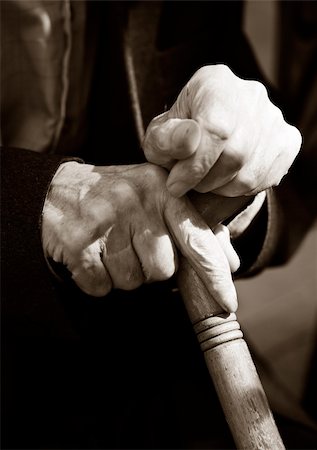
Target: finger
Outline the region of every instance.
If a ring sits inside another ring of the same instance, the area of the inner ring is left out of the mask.
[[[276,139],[274,140],[275,148],[273,153],[274,155],[274,159],[272,159],[270,136],[263,136],[261,146],[260,145],[248,156],[242,156],[242,152],[237,157],[241,163],[241,167],[226,183],[224,178],[224,183],[218,186],[214,185],[213,192],[219,195],[230,197],[245,196],[255,195],[257,193],[273,185],[273,180],[277,180],[276,171],[280,171],[280,164],[277,159],[281,149],[282,141],[281,139],[279,144]],[[240,167],[237,163],[236,168]],[[266,185],[266,180],[268,181],[268,185]]]
[[[140,286],[144,281],[144,277],[140,263],[140,262],[130,242],[126,247],[119,250],[114,253],[109,253],[106,250],[103,255],[103,262],[107,269],[111,277],[114,289],[115,288],[126,290],[133,290]]]
[[[231,197],[246,195],[254,195],[273,186],[278,185],[287,172],[297,155],[301,145],[301,135],[297,129],[285,123],[283,127],[279,127],[278,131],[271,130],[274,137],[273,144],[270,138],[258,149],[251,162],[242,167],[229,182],[217,188],[213,189],[213,192],[219,195]],[[271,153],[274,144],[273,160]]]
[[[226,144],[226,147],[218,159],[213,166],[199,184],[195,185],[195,190],[202,193],[211,192],[225,185],[231,181],[237,174],[243,165],[245,161],[245,157],[236,150],[231,151]]]
[[[144,277],[139,260],[132,246],[132,240],[129,222],[120,221],[114,226],[110,228],[104,237],[104,249],[102,259],[104,265],[110,274],[114,288],[129,290],[135,289],[141,285],[144,281]],[[127,208],[129,205],[125,205]]]
[[[206,131],[204,131],[198,148],[192,156],[184,160],[176,162],[169,175],[167,183],[167,187],[170,193],[175,197],[180,197],[190,190],[196,187],[206,176],[224,150],[225,140],[222,139]]]
[[[166,222],[176,244],[184,256],[196,271],[204,283],[208,291],[224,310],[230,312],[234,312],[237,308],[237,297],[234,285],[232,279],[228,261],[224,253],[215,236],[191,204],[187,198],[177,199],[170,196],[167,200],[164,213]]]
[[[144,141],[143,146],[146,158],[151,162],[156,164],[165,166],[175,159],[185,159],[192,155],[196,150],[199,144],[201,136],[200,127],[196,121],[189,119],[168,118],[167,113],[165,113],[152,120],[147,130]]]
[[[301,134],[297,128],[284,122],[282,126],[279,127],[275,134],[274,145],[275,143],[275,152],[276,156],[275,159],[269,167],[264,177],[258,185],[258,191],[269,187],[276,186],[280,183],[283,177],[287,174],[297,155],[301,147],[302,142],[302,138]]]
[[[110,292],[112,285],[111,279],[101,260],[101,246],[99,241],[95,241],[95,242],[85,249],[84,249],[79,257],[66,262],[68,268],[72,274],[72,277],[74,281],[80,289],[89,295],[97,297],[101,297]]]
[[[232,273],[236,272],[240,265],[240,261],[239,257],[233,247],[231,243],[229,230],[225,225],[220,224],[213,230],[216,237],[218,241],[228,260],[230,267]]]
[[[213,186],[213,192],[223,196],[230,196],[253,195],[268,188],[278,185],[283,177],[285,176],[297,155],[301,146],[302,138],[298,129],[286,123],[283,118],[280,111],[278,114],[273,116],[269,125],[266,123],[265,133],[261,134],[261,139],[257,146],[254,150],[252,155],[246,155],[243,162],[242,151],[238,151],[237,158],[242,160],[241,168],[231,180],[221,186]],[[271,104],[270,108],[274,107],[277,110],[275,106]]]
[[[176,251],[167,228],[163,225],[161,217],[150,223],[147,221],[140,222],[138,227],[133,237],[133,245],[140,261],[146,282],[159,281],[167,280],[175,273],[178,264]],[[158,225],[161,221],[161,226]]]

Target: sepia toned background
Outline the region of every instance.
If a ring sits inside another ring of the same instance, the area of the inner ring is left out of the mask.
[[[281,267],[266,270],[254,278],[236,282],[240,302],[238,316],[247,341],[253,352],[261,378],[273,408],[281,413],[305,422],[311,422],[313,416],[316,420],[316,388],[317,380],[312,378],[311,369],[313,364],[312,355],[316,349],[317,331],[317,223],[315,223],[294,257],[289,263]],[[297,59],[303,57],[312,40],[316,41],[317,28],[316,17],[316,5],[306,3],[306,9],[296,10],[295,3],[270,1],[246,1],[244,27],[262,69],[273,86],[280,89],[295,97],[295,93],[300,96],[296,85],[301,68],[300,61],[291,73],[285,73],[286,61],[294,57],[288,43],[292,42],[292,36],[286,36],[281,33],[286,22],[291,20],[297,15],[297,21],[307,21],[304,27],[306,35],[296,36],[295,48],[299,49]],[[312,94],[312,102],[317,103],[317,98]],[[314,388],[307,393],[307,385]],[[315,33],[309,30],[315,25]]]

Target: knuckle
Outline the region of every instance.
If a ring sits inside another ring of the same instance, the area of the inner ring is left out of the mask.
[[[258,94],[260,96],[264,96],[266,99],[268,96],[268,92],[266,88],[263,83],[259,82],[260,81],[255,81],[255,90]]]
[[[85,212],[85,221],[86,227],[83,227],[82,233],[75,231],[69,242],[75,244],[80,242],[84,242],[84,239],[89,239],[89,233],[94,235],[105,225],[107,221],[107,217],[113,217],[115,214],[115,209],[109,206],[107,212],[104,207],[104,201],[100,199],[95,201],[87,202],[84,210]],[[86,236],[83,235],[86,230]]]
[[[224,64],[219,64],[216,66],[219,73],[220,75],[227,76],[235,76],[235,75],[229,67],[230,66],[228,66]]]
[[[299,130],[295,127],[285,123],[284,133],[281,133],[281,139],[283,143],[280,150],[280,157],[284,164],[284,168],[283,177],[287,173],[290,167],[291,166],[300,150],[302,142],[302,136]]]
[[[167,173],[165,169],[156,165],[149,163],[147,165],[146,163],[145,178],[147,179],[156,186],[158,186],[162,187],[165,185],[167,177]]]
[[[225,76],[235,76],[235,75],[232,71],[227,65],[223,64],[215,64],[213,65],[207,65],[203,66],[196,71],[192,78],[194,80],[198,79],[199,81],[203,80],[208,79],[211,77],[217,77],[221,78]]]
[[[204,78],[210,76],[213,70],[214,66],[208,65],[207,65],[199,68],[194,74],[192,78],[193,79],[199,79]]]
[[[289,125],[288,126],[288,131],[291,137],[291,141],[296,152],[296,155],[298,152],[302,144],[302,137],[301,133],[295,126]]]
[[[252,93],[255,95],[259,97],[263,97],[268,98],[268,92],[264,84],[257,80],[247,80],[248,86]]]
[[[282,112],[280,108],[279,108],[275,105],[272,102],[273,112],[273,113],[275,117],[276,122],[284,122],[284,117]]]
[[[230,76],[234,75],[231,69],[227,65],[223,64],[217,64],[213,65],[206,66],[209,70],[209,74],[211,74],[217,76],[221,78]]]
[[[267,116],[275,125],[276,126],[280,127],[282,125],[283,127],[283,123],[286,123],[282,112],[280,108],[278,108],[275,104],[270,101],[267,108]]]
[[[138,195],[135,187],[126,180],[118,180],[112,188],[113,192],[115,196],[117,206],[120,211],[120,207],[127,208],[133,208],[136,203],[137,205],[138,199]],[[100,216],[100,211],[99,214]]]
[[[199,182],[205,174],[205,168],[202,162],[197,162],[193,163],[190,169],[190,178],[192,181],[193,182]]]

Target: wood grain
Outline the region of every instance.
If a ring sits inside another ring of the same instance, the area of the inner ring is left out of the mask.
[[[225,416],[238,449],[259,450],[280,450],[285,449],[277,428],[261,383],[235,314],[230,314],[223,311],[210,295],[200,279],[184,257],[180,262],[180,267],[178,273],[178,285],[185,305],[205,358],[206,363],[220,400]],[[231,213],[247,203],[245,198],[228,199],[224,200],[220,197],[212,196],[212,202],[207,201],[209,196],[205,196],[198,201],[191,199],[211,228]],[[209,207],[213,202],[213,212]]]

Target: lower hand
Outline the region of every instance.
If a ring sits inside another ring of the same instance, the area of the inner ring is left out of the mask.
[[[65,265],[71,273],[74,281],[84,292],[96,296],[106,295],[113,287],[128,290],[136,288],[145,282],[164,280],[172,276],[177,268],[177,254],[175,245],[198,273],[210,293],[225,310],[234,311],[238,305],[227,256],[232,263],[232,270],[238,269],[239,262],[222,228],[218,240],[186,197],[178,199],[170,195],[166,188],[167,174],[165,170],[150,164],[123,166],[100,167],[74,162],[67,162],[61,165],[53,180],[43,209],[42,236],[45,255]]]
[[[226,196],[234,196],[251,195],[278,184],[293,162],[301,146],[301,135],[296,128],[286,123],[280,110],[270,101],[266,89],[260,82],[240,79],[226,66],[222,65],[205,66],[197,71],[181,92],[177,100],[169,111],[153,119],[148,127],[143,144],[145,155],[148,160],[171,170],[166,185],[173,196],[180,197],[192,188],[200,192],[212,192]]]

